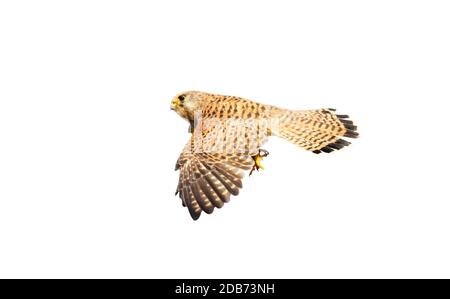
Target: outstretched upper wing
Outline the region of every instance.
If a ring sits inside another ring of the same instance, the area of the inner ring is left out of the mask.
[[[250,170],[254,164],[252,156],[256,154],[259,148],[267,139],[267,129],[264,125],[252,123],[244,123],[240,120],[220,119],[206,119],[196,124],[192,137],[185,147],[178,160],[175,169],[180,171],[179,183],[176,192],[182,200],[183,205],[187,206],[191,215],[194,220],[198,219],[202,211],[212,213],[215,207],[220,208],[230,199],[230,195],[237,195],[242,187],[242,179],[246,171]]]
[[[177,190],[184,206],[187,206],[191,215],[194,220],[198,219],[203,210],[208,214],[212,213],[215,207],[220,208],[230,199],[230,194],[237,195],[242,187],[242,179],[246,170],[250,170],[253,165],[253,159],[248,155],[243,155],[211,153],[200,153],[192,152],[191,147],[192,139],[182,153],[176,165],[176,170],[180,169],[180,175]]]

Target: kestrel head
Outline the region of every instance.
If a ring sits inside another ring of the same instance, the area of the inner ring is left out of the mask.
[[[196,111],[201,109],[201,105],[203,101],[206,96],[206,94],[202,92],[193,91],[189,91],[178,94],[172,99],[171,104],[171,109],[173,110],[183,118],[189,120],[193,120],[195,112]]]

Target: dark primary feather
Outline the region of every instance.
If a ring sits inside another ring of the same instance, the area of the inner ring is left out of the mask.
[[[243,170],[249,170],[253,164],[252,159],[234,156],[225,156],[217,154],[201,154],[189,153],[179,160],[180,178],[179,184],[177,190],[183,203],[188,207],[191,217],[195,220],[199,218],[202,211],[209,214],[213,212],[214,208],[221,208],[230,199],[230,195],[238,195],[242,184]]]

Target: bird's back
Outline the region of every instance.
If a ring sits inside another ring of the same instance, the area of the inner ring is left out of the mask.
[[[206,118],[233,119],[257,119],[273,117],[275,111],[282,111],[283,109],[268,105],[263,104],[239,97],[219,95],[209,94],[206,98],[205,103],[202,108],[202,116]]]

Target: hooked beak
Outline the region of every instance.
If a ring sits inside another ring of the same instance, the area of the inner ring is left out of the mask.
[[[173,110],[174,110],[179,106],[180,102],[180,100],[179,99],[175,99],[173,100],[172,100],[170,109]]]

